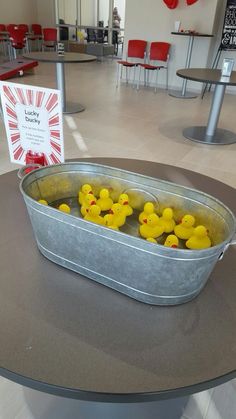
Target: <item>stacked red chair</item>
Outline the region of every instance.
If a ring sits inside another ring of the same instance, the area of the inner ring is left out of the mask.
[[[9,54],[11,58],[12,59],[17,57],[17,51],[21,51],[26,48],[26,33],[24,29],[20,29],[16,28],[18,29],[10,29],[9,32],[9,41],[10,39],[9,48]]]
[[[43,38],[42,49],[45,50],[46,48],[56,50],[57,40],[57,29],[55,28],[43,28]]]
[[[31,28],[33,35],[30,39],[34,41],[36,40],[37,42],[37,46],[39,51],[41,49],[41,45],[43,36],[42,27],[40,24],[33,24],[32,23]]]

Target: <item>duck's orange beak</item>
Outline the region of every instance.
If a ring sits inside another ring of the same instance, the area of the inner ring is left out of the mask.
[[[128,201],[126,201],[122,204],[124,205],[128,205],[129,204]]]
[[[147,219],[143,219],[143,221],[146,225],[147,223]]]
[[[95,205],[97,203],[94,201],[92,201],[90,205]]]
[[[114,214],[113,210],[111,208],[109,211],[110,214]]]
[[[173,248],[177,248],[177,246],[178,245],[174,244],[170,247]]]
[[[92,190],[87,193],[89,194],[93,194]]]

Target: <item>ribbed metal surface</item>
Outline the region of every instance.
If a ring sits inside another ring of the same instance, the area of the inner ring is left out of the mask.
[[[216,263],[231,241],[236,229],[235,217],[229,209],[218,200],[204,193],[165,181],[106,166],[90,163],[68,163],[43,168],[30,173],[22,180],[20,188],[25,200],[34,231],[39,250],[52,261],[136,299],[150,304],[163,305],[179,304],[191,300],[201,291]],[[138,237],[138,224],[137,217],[131,218],[121,232],[87,222],[80,217],[78,208],[73,208],[73,203],[80,187],[85,183],[90,183],[96,194],[103,187],[110,187],[112,199],[117,200],[120,193],[127,191],[136,214],[142,210],[145,201],[156,198],[159,203],[159,211],[170,205],[173,209],[177,220],[187,213],[195,214],[197,225],[202,223],[209,229],[213,244],[211,248],[198,251],[183,249],[173,249],[150,243]],[[54,204],[62,200],[72,203],[72,216],[65,214],[50,206],[43,206],[36,201],[41,198],[47,199],[49,203]]]

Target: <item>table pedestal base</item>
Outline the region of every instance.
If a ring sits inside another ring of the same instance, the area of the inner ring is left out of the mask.
[[[212,136],[206,135],[206,126],[197,126],[193,127],[189,127],[184,129],[183,132],[184,137],[193,141],[198,142],[199,142],[211,145],[224,145],[229,144],[236,143],[236,134],[230,131],[223,129],[216,129],[215,134]]]
[[[184,96],[181,91],[169,91],[169,95],[172,97],[178,98],[187,99],[197,98],[198,96],[198,95],[192,92],[185,92]]]
[[[75,103],[67,102],[66,103],[65,109],[63,109],[63,114],[70,114],[77,113],[81,112],[85,110],[85,107],[83,105]]]

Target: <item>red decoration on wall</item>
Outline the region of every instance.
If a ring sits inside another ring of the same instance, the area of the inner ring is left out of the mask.
[[[166,5],[169,9],[174,9],[178,6],[179,0],[163,0]],[[186,2],[188,6],[192,5],[198,1],[199,0],[186,0]]]
[[[178,5],[178,0],[163,0],[166,5],[169,9],[175,9]]]
[[[192,5],[198,1],[199,0],[186,0],[187,4],[188,5]]]

